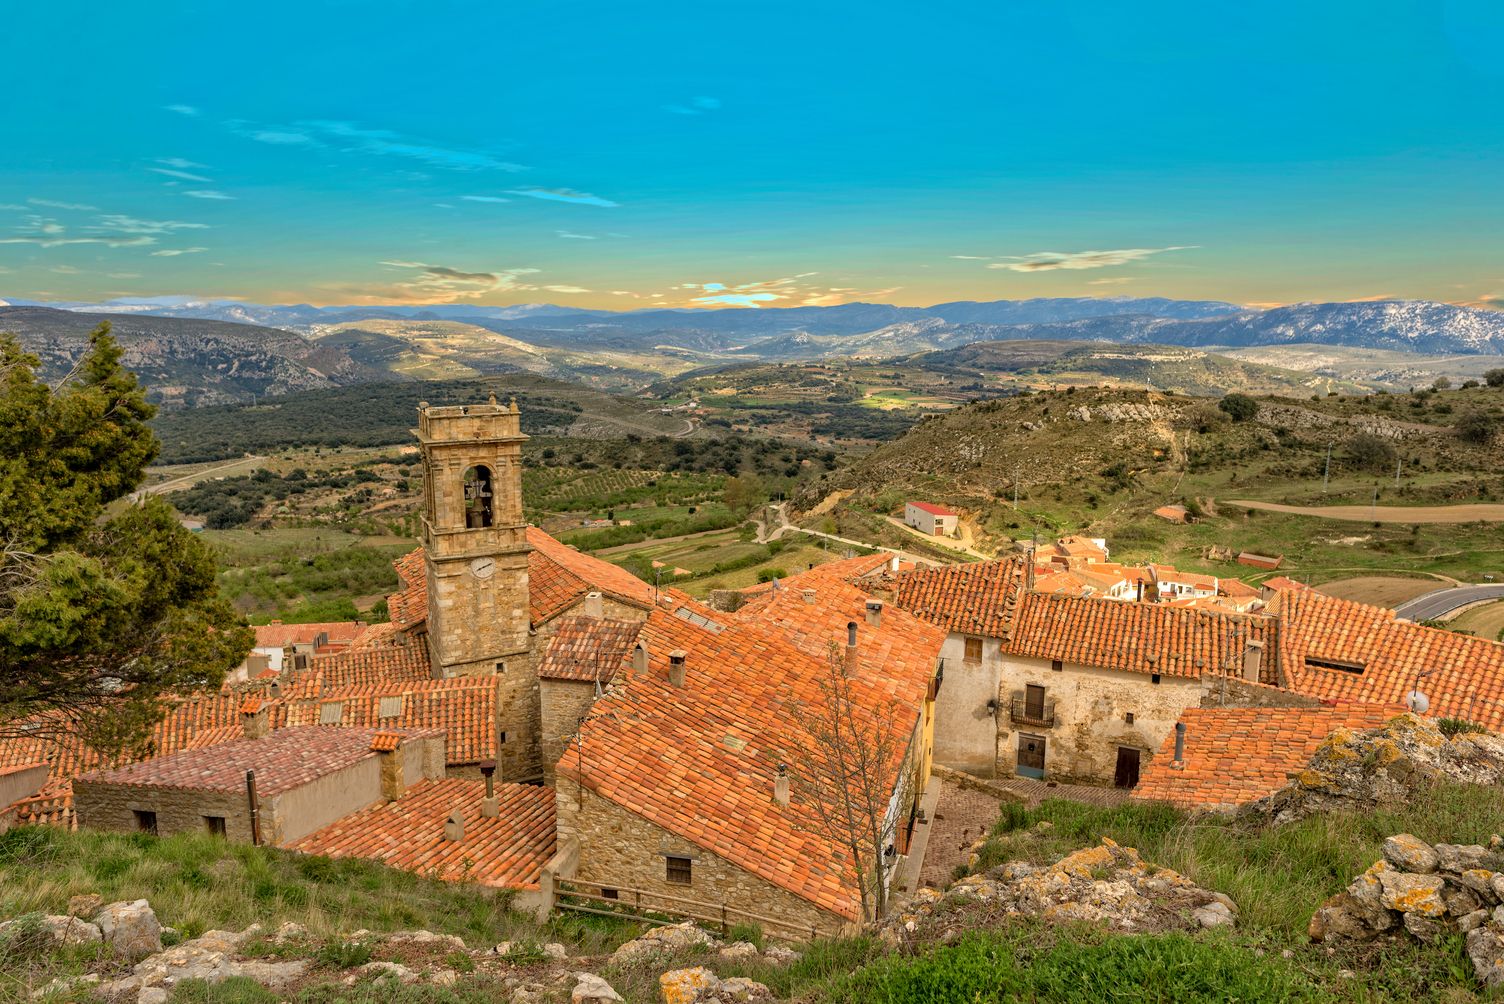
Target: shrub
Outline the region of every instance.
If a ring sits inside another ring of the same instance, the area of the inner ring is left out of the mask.
[[[1258,413],[1258,404],[1254,399],[1241,393],[1231,393],[1224,396],[1218,403],[1218,408],[1225,413],[1235,422],[1243,422],[1253,419]]]
[[[1382,437],[1369,433],[1358,433],[1347,442],[1347,452],[1354,466],[1359,468],[1387,470],[1394,463],[1396,454],[1393,445]]]
[[[1489,387],[1504,387],[1504,368],[1494,368],[1484,372],[1484,380]]]
[[[320,963],[338,969],[349,969],[363,965],[371,960],[372,950],[370,944],[363,942],[345,941],[326,944],[319,949],[315,957]]]
[[[1438,720],[1437,724],[1440,731],[1449,738],[1463,733],[1486,733],[1487,729],[1483,726],[1465,719],[1453,718],[1443,718]]]
[[[1472,412],[1465,416],[1457,423],[1455,430],[1460,438],[1475,445],[1486,446],[1492,441],[1497,432],[1498,422],[1493,416],[1480,412]]]

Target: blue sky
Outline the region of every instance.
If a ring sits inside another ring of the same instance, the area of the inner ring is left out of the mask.
[[[668,3],[476,4],[439,0],[273,0],[250,6],[145,0],[130,5],[55,0],[6,12],[7,57],[0,65],[0,298],[63,299],[182,293],[270,302],[548,302],[616,308],[986,299],[1073,295],[1168,295],[1260,303],[1404,296],[1504,307],[1504,5],[1492,0],[1204,3]]]

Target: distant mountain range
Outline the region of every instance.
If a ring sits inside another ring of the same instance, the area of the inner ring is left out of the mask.
[[[378,379],[445,376],[524,369],[620,392],[651,382],[653,377],[744,360],[888,357],[947,350],[981,341],[1058,340],[1230,348],[1304,345],[1445,355],[1504,355],[1504,313],[1425,301],[1390,301],[1302,304],[1259,310],[1217,301],[1183,301],[1160,298],[1064,298],[945,303],[923,308],[859,303],[834,306],[711,310],[659,309],[619,312],[539,305],[344,306],[272,305],[170,296],[87,303],[0,302],[0,330],[17,330],[31,349],[60,364],[99,318],[108,316],[127,340],[128,358],[169,403],[203,403]]]

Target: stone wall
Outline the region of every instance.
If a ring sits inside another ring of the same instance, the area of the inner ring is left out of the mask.
[[[935,704],[934,758],[937,763],[985,777],[994,776],[998,761],[998,729],[994,710],[987,705],[998,700],[1002,666],[1001,641],[993,638],[982,638],[982,660],[968,662],[965,658],[965,634],[950,633],[939,652],[945,669]]]
[[[1209,674],[1202,678],[1201,707],[1293,708],[1317,707],[1322,704],[1319,699],[1263,684],[1249,683],[1235,676]]]
[[[777,919],[784,924],[830,931],[843,926],[847,920],[781,888],[601,797],[567,779],[555,790],[559,815],[559,845],[578,835],[580,852],[575,878],[608,886],[636,888],[663,895],[726,906]],[[692,879],[688,885],[667,882],[666,859],[669,855],[691,859]]]
[[[1018,734],[1041,736],[1046,740],[1045,777],[1049,779],[1112,784],[1120,746],[1139,750],[1140,769],[1146,768],[1185,708],[1199,706],[1203,690],[1199,679],[1162,674],[1157,685],[1151,675],[1067,664],[1055,672],[1049,660],[1008,656],[1003,659],[999,694],[997,774],[1008,777],[1016,773]],[[1009,711],[1014,694],[1023,695],[1026,683],[1045,687],[1045,702],[1054,702],[1055,725],[1048,727],[1013,722]],[[1134,718],[1132,725],[1125,718],[1130,712]]]
[[[554,784],[555,765],[577,731],[580,723],[595,700],[595,685],[593,681],[542,679],[540,683],[543,772],[546,784]]]

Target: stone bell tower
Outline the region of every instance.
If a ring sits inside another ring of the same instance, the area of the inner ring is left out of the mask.
[[[421,448],[424,477],[423,543],[427,576],[428,642],[436,678],[503,673],[507,661],[525,662],[529,654],[528,548],[521,493],[521,444],[528,438],[521,433],[517,404],[499,405],[493,394],[488,404],[432,407],[425,402],[419,405],[419,425],[415,432]]]

